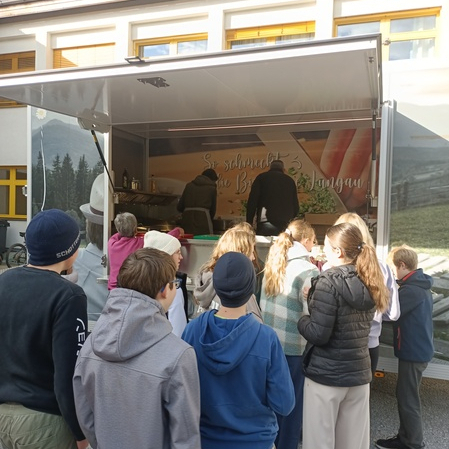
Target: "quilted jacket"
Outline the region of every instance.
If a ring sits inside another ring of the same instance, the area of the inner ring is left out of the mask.
[[[362,385],[371,382],[371,371],[368,347],[368,336],[375,309],[373,300],[367,288],[359,278],[353,265],[344,265],[331,268],[313,279],[308,301],[310,315],[301,317],[298,323],[298,330],[308,342],[303,357],[305,376],[318,383],[329,386],[346,387]]]

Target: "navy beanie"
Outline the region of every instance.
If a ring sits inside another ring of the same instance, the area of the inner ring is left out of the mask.
[[[256,278],[254,266],[248,257],[241,253],[235,252],[228,252],[219,258],[213,271],[213,286],[224,307],[235,308],[242,306],[248,301],[255,290],[256,284]]]
[[[72,256],[76,251],[80,244],[80,230],[76,221],[63,211],[56,209],[50,209],[38,213],[30,222],[26,230],[25,238],[29,256],[28,263],[37,266],[49,266],[65,260]]]

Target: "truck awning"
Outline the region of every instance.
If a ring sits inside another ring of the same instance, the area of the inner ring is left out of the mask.
[[[33,106],[79,118],[82,126],[106,132],[112,126],[147,138],[196,133],[204,134],[206,130],[242,129],[246,131],[275,126],[296,126],[351,121],[370,121],[382,102],[381,57],[380,35],[365,36],[306,42],[295,44],[153,60],[137,60],[107,66],[31,72],[0,77],[0,96]]]

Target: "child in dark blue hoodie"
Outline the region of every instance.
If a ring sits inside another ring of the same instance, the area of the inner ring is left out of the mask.
[[[422,269],[417,269],[418,257],[413,249],[404,245],[393,249],[388,257],[399,286],[399,298],[401,314],[399,319],[393,323],[394,351],[398,360],[398,375],[396,393],[400,423],[398,435],[392,438],[377,440],[376,448],[387,449],[419,449],[424,447],[421,411],[421,405],[419,391],[423,372],[434,355],[433,338],[433,323],[432,319],[433,301],[430,289],[434,283],[431,277],[423,273]]]
[[[213,274],[213,286],[222,303],[220,310],[212,310],[201,315],[187,325],[182,337],[185,341],[193,346],[197,355],[201,394],[201,417],[200,424],[202,449],[272,449],[278,428],[275,412],[282,415],[288,415],[294,407],[294,392],[288,366],[281,346],[277,336],[273,329],[258,322],[252,314],[246,314],[246,303],[254,292],[256,284],[255,272],[251,261],[245,255],[235,252],[225,253],[217,262]]]

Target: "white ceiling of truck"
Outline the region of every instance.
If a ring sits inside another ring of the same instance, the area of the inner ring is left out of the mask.
[[[156,60],[134,64],[126,63],[100,67],[80,68],[23,73],[10,76],[0,76],[0,96],[41,108],[80,118],[87,128],[91,126],[100,131],[112,126],[146,138],[206,133],[211,131],[223,133],[230,129],[252,131],[267,127],[293,127],[344,121],[369,121],[382,100],[380,39],[378,35],[308,42],[297,44]]]

